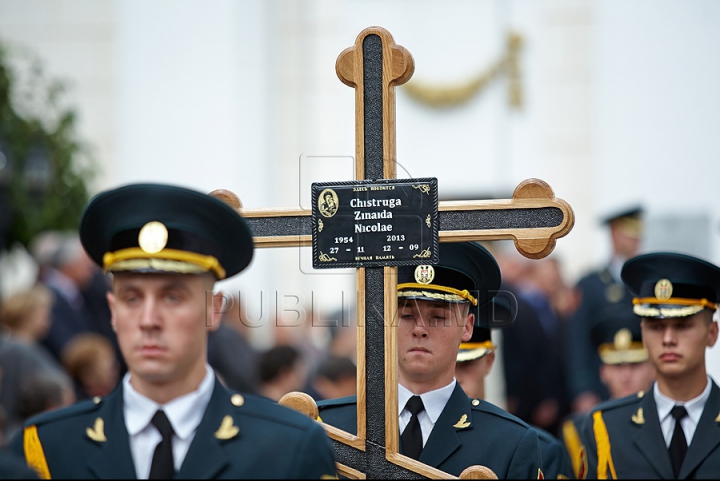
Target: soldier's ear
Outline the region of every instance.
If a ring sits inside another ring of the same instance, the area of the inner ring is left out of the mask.
[[[116,326],[115,303],[115,297],[112,291],[108,291],[106,295],[108,304],[111,314],[111,325],[114,332],[117,330]]]
[[[208,331],[214,331],[218,329],[222,321],[223,313],[225,312],[226,300],[225,294],[222,292],[217,292],[208,297],[211,305],[209,311],[209,316],[207,325]]]
[[[715,344],[717,340],[718,336],[718,322],[716,321],[712,321],[709,326],[709,332],[708,347],[713,347]]]
[[[474,314],[470,313],[466,316],[462,338],[461,336],[462,341],[466,342],[470,340],[472,336],[475,318]]]

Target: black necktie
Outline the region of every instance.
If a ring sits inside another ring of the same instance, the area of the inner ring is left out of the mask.
[[[672,408],[671,413],[675,420],[675,426],[671,441],[668,449],[673,469],[674,475],[677,478],[686,453],[688,448],[684,432],[681,426],[681,420],[688,415],[688,414],[684,406],[677,405]]]
[[[407,402],[406,407],[412,415],[410,420],[402,434],[401,438],[402,440],[403,454],[414,459],[418,459],[423,448],[422,433],[420,424],[418,418],[418,414],[424,410],[424,406],[422,400],[419,396],[412,396]]]
[[[172,446],[172,436],[174,432],[172,427],[166,415],[162,410],[158,410],[153,417],[151,422],[158,430],[162,436],[162,439],[155,449],[150,470],[149,479],[171,479],[174,474],[174,464]]]

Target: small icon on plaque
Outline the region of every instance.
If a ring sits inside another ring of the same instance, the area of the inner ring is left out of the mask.
[[[141,229],[138,236],[138,246],[144,251],[151,254],[159,252],[166,246],[168,238],[168,232],[166,227],[160,222],[152,221],[145,224]]]
[[[418,265],[415,270],[415,280],[420,284],[430,284],[433,280],[435,275],[433,266],[429,265]]]
[[[318,199],[318,207],[319,211],[324,217],[328,218],[332,217],[337,213],[338,207],[338,197],[336,193],[333,189],[324,189],[321,193]]]
[[[655,295],[657,299],[664,301],[669,299],[672,297],[673,287],[672,283],[667,279],[660,279],[656,284],[654,290]]]

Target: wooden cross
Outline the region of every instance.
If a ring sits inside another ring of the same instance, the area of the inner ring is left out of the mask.
[[[334,443],[339,473],[350,478],[407,478],[412,477],[455,478],[449,474],[399,454],[396,329],[393,323],[397,308],[397,267],[357,268],[358,370],[357,434],[353,435],[328,425],[323,425]],[[395,111],[394,87],[409,80],[414,70],[413,58],[405,48],[396,44],[388,31],[377,26],[362,30],[353,46],[343,51],[337,59],[336,70],[341,81],[355,89],[356,107],[356,145],[355,180],[396,178]],[[547,256],[553,249],[557,238],[564,236],[571,230],[575,218],[567,202],[555,197],[551,188],[541,180],[532,179],[522,182],[515,190],[511,200],[439,202],[440,229],[439,242],[455,242],[512,239],[520,253],[529,258],[538,259]],[[311,210],[298,209],[240,210],[250,226],[257,247],[309,246],[312,242]],[[317,407],[306,394],[292,393],[280,402],[317,418]],[[471,478],[494,476],[490,469],[476,466],[468,469],[460,477]]]

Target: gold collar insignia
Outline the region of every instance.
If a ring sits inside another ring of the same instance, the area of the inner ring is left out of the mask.
[[[106,442],[107,439],[104,433],[104,422],[102,418],[98,417],[95,421],[93,428],[87,427],[86,429],[86,433],[89,438],[97,442]]]
[[[715,418],[715,422],[720,422],[720,413],[717,414],[719,415]]]
[[[631,419],[635,423],[639,425],[644,424],[645,422],[643,410],[643,408],[639,408],[636,414],[633,415]]]
[[[230,415],[226,415],[223,419],[219,428],[214,434],[215,438],[222,440],[226,440],[230,439],[234,437],[238,434],[239,428],[233,425],[233,419]]]
[[[462,429],[463,428],[467,428],[471,423],[467,421],[467,414],[463,414],[460,419],[453,427]]]

